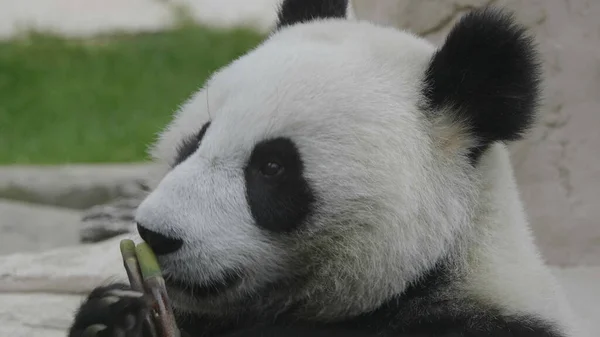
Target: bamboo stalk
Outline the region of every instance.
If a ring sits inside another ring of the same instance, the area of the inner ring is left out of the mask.
[[[124,264],[125,269],[132,289],[139,292],[146,293],[141,272],[136,253],[135,244],[132,240],[125,239],[120,242],[120,249]],[[151,315],[145,315],[142,323],[149,334],[153,337],[158,337],[157,329]]]
[[[122,240],[120,244],[121,253],[130,284],[133,290],[142,292],[151,299],[151,309],[149,315],[146,315],[143,322],[150,333],[152,337],[180,337],[180,333],[177,327],[172,309],[170,300],[167,294],[164,280],[155,255],[146,243],[141,243],[136,246],[132,240]]]
[[[177,326],[169,297],[168,296],[164,279],[155,255],[148,244],[144,242],[136,245],[136,255],[138,259],[145,288],[147,293],[151,295],[154,301],[154,308],[157,314],[156,320],[158,323],[158,328],[161,337],[180,337],[180,332]]]
[[[122,240],[120,243],[120,249],[124,264],[125,269],[131,286],[134,291],[144,292],[143,281],[141,272],[138,263],[138,259],[136,255],[135,244],[132,240]]]

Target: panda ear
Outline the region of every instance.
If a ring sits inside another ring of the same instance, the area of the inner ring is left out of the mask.
[[[278,20],[276,29],[317,19],[336,18],[346,18],[346,16],[348,5],[348,0],[283,0],[283,3],[280,5],[278,15]]]
[[[474,161],[492,142],[516,140],[533,124],[539,97],[540,67],[532,39],[526,35],[525,29],[515,24],[511,14],[492,8],[486,8],[471,12],[455,25],[449,34],[444,44],[432,57],[425,75],[424,92],[428,110],[438,114],[452,114],[449,119],[462,125],[469,131],[469,138],[474,138],[476,145],[469,152]]]

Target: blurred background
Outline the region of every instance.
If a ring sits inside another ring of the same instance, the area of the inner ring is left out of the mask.
[[[73,310],[90,283],[105,279],[113,270],[121,268],[113,240],[131,230],[131,213],[152,182],[155,167],[148,162],[146,148],[180,103],[201,86],[210,73],[257,45],[267,35],[275,20],[277,0],[0,0],[0,336],[63,336]],[[599,335],[600,293],[600,131],[600,0],[353,0],[352,5],[354,16],[409,30],[439,44],[452,25],[468,10],[489,4],[508,7],[535,34],[544,59],[545,80],[543,114],[527,140],[511,146],[516,175],[536,240],[545,259],[553,268],[580,317]]]

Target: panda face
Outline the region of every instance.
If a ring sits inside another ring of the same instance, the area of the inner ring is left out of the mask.
[[[136,211],[140,234],[157,252],[172,297],[179,309],[217,314],[242,310],[282,309],[302,302],[301,310],[310,315],[346,315],[369,310],[398,293],[440,259],[460,248],[463,236],[469,229],[477,191],[475,170],[469,158],[476,138],[467,132],[473,127],[462,122],[464,115],[451,114],[455,107],[428,99],[428,92],[439,93],[437,73],[430,73],[437,53],[431,44],[411,34],[366,23],[330,19],[292,25],[280,17],[281,27],[261,45],[213,75],[204,87],[180,108],[171,124],[164,130],[152,152],[157,161],[169,166],[168,172]],[[444,80],[453,73],[444,73]]]
[[[419,272],[411,260],[431,260],[446,249],[448,238],[432,232],[430,214],[438,213],[422,208],[429,201],[434,209],[443,190],[435,184],[435,172],[427,172],[428,161],[436,161],[429,136],[417,107],[419,85],[432,48],[420,39],[369,25],[343,22],[323,22],[309,26],[291,28],[271,37],[265,44],[216,74],[201,92],[183,107],[158,146],[160,159],[174,166],[138,210],[137,221],[142,227],[166,236],[184,240],[181,249],[159,257],[173,285],[179,285],[201,300],[213,300],[221,294],[209,291],[219,288],[226,294],[250,292],[299,277],[320,278],[357,277],[355,267],[372,263],[370,277],[388,278],[392,273],[395,281],[409,279]],[[394,271],[384,260],[393,258],[400,262]]]

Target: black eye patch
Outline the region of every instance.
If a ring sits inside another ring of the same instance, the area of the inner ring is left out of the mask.
[[[174,162],[171,166],[174,167],[178,165],[188,158],[189,156],[197,150],[199,146],[201,141],[210,125],[210,121],[205,123],[202,127],[197,133],[193,135],[188,137],[182,141],[178,147],[177,151],[177,155]]]
[[[315,199],[314,194],[303,175],[303,163],[299,152],[295,144],[289,138],[277,138],[258,143],[253,150],[244,172],[245,176],[247,201],[253,217],[258,226],[274,232],[289,232],[301,225],[311,213]]]

